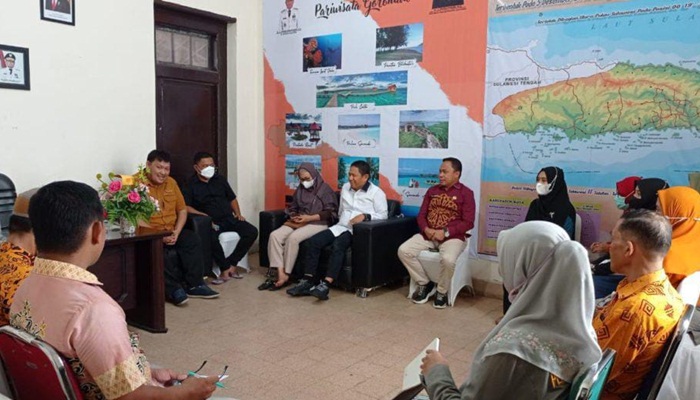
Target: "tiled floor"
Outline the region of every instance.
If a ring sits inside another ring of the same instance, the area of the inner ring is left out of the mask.
[[[265,269],[259,268],[239,279],[214,288],[221,292],[221,298],[213,300],[190,299],[187,305],[180,308],[166,304],[168,334],[140,333],[142,345],[150,362],[180,371],[197,368],[203,360],[209,360],[202,373],[219,374],[225,365],[229,365],[230,378],[225,382],[227,388],[217,390],[215,396],[228,396],[243,400],[308,399],[360,400],[390,399],[399,392],[403,377],[403,368],[436,336],[441,337],[441,351],[449,360],[456,382],[460,384],[468,373],[473,352],[487,332],[493,327],[493,320],[500,314],[501,302],[492,298],[459,296],[454,308],[435,310],[430,303],[415,305],[406,298],[408,287],[383,288],[370,293],[368,298],[362,299],[349,292],[332,289],[330,301],[321,302],[312,297],[291,298],[284,291],[260,292],[256,288],[262,281]],[[251,256],[251,265],[257,265],[257,256]]]

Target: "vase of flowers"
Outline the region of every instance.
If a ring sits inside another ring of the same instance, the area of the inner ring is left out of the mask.
[[[97,174],[97,178],[101,185],[99,190],[102,203],[105,209],[106,217],[110,223],[119,223],[120,231],[123,235],[134,235],[140,220],[146,222],[159,210],[158,201],[149,195],[149,187],[145,184],[147,171],[143,166],[139,166],[137,175],[118,175],[111,172],[108,175],[108,181],[102,179],[102,174]]]

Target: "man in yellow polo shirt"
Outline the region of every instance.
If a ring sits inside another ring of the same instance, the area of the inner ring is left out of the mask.
[[[204,298],[209,299],[218,297],[219,293],[208,287],[203,280],[203,260],[200,240],[195,233],[187,229],[183,229],[187,218],[187,208],[182,194],[175,180],[170,177],[170,156],[166,151],[154,150],[149,153],[147,159],[149,195],[158,201],[159,211],[151,217],[147,230],[164,231],[171,231],[170,235],[163,238],[164,246],[173,248],[177,251],[180,261],[173,266],[166,256],[164,265],[166,297],[175,305],[182,305],[187,302],[188,297]]]
[[[635,210],[625,213],[617,223],[612,233],[612,241],[610,245],[611,271],[627,276],[618,284],[616,291],[602,301],[602,305],[596,311],[593,322],[601,349],[610,348],[616,350],[616,358],[604,390],[603,399],[632,399],[640,389],[643,380],[662,351],[666,341],[671,336],[683,311],[684,305],[679,295],[670,283],[663,269],[663,260],[671,244],[671,225],[664,217],[649,210]]]

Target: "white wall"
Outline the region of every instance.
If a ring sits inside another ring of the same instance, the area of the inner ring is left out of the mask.
[[[0,171],[12,178],[20,191],[56,180],[67,179],[77,180],[96,185],[95,174],[109,170],[132,171],[155,145],[155,84],[153,38],[153,5],[148,2],[133,2],[126,8],[119,2],[98,2],[82,1],[77,4],[76,27],[40,20],[39,1],[20,1],[0,12],[0,43],[29,48],[31,91],[0,89]]]
[[[153,23],[153,2],[147,1],[118,2],[82,1],[77,3],[75,27],[41,20],[38,1],[17,1],[0,13],[0,44],[30,48],[31,91],[0,89],[0,172],[10,176],[21,191],[56,180],[67,179],[78,180],[96,186],[95,173],[132,171],[155,146],[155,77]],[[264,200],[263,100],[262,7],[260,1],[198,0],[177,0],[179,4],[237,18],[238,22],[230,26],[228,35],[229,81],[228,137],[229,176],[245,216],[257,225],[257,213],[262,209]]]

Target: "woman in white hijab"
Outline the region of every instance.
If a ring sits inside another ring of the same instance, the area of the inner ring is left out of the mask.
[[[601,352],[591,323],[595,309],[593,284],[586,249],[571,239],[562,228],[552,223],[543,221],[532,221],[523,223],[499,234],[497,246],[500,263],[500,271],[512,305],[501,321],[489,334],[476,351],[469,379],[458,389],[453,380],[446,361],[439,352],[429,351],[421,366],[430,399],[438,400],[455,399],[524,399],[566,399],[575,376],[600,361]]]

